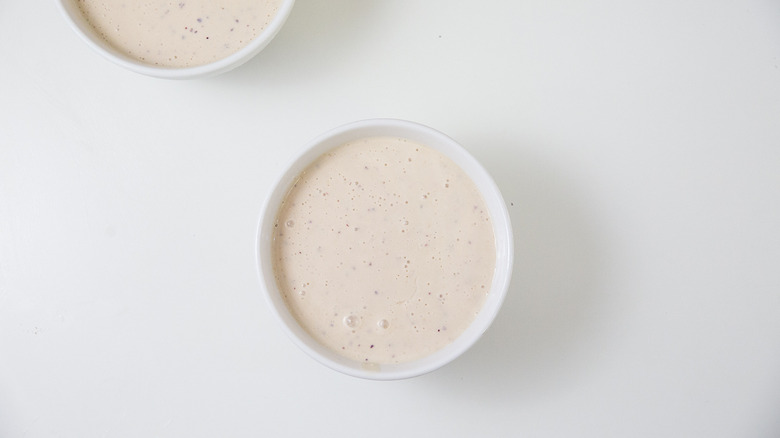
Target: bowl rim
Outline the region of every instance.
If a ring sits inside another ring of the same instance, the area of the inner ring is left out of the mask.
[[[148,76],[165,79],[190,79],[210,77],[225,73],[245,63],[254,57],[272,41],[281,29],[289,16],[296,0],[283,0],[276,14],[266,28],[261,31],[254,39],[245,46],[228,56],[206,64],[196,66],[179,68],[150,65],[126,56],[96,35],[78,10],[74,0],[55,0],[59,10],[72,30],[93,50],[109,61],[131,71]]]
[[[294,155],[276,178],[264,200],[259,218],[255,244],[256,269],[265,300],[282,330],[305,353],[323,365],[347,375],[372,380],[398,380],[423,375],[450,363],[474,345],[490,326],[501,308],[508,290],[513,270],[514,247],[512,226],[506,204],[497,185],[481,164],[456,141],[433,128],[414,122],[397,119],[366,119],[339,126],[324,133],[310,141]],[[425,357],[406,363],[369,366],[340,356],[318,343],[302,328],[291,314],[279,293],[273,273],[271,254],[272,231],[280,203],[289,190],[293,180],[312,162],[328,150],[350,141],[371,136],[386,136],[404,138],[420,143],[439,151],[453,161],[471,177],[486,202],[491,217],[496,245],[496,264],[488,298],[474,321],[457,339],[443,348]]]

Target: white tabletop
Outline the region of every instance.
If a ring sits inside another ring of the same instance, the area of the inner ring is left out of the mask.
[[[123,70],[96,55],[68,27],[52,1],[0,1],[0,437],[273,437],[277,436],[780,437],[780,4],[776,0],[590,1],[394,1],[300,0],[276,40],[248,64],[217,78],[179,82],[149,78]],[[263,199],[282,166],[310,139],[337,125],[372,117],[402,118],[423,123],[449,134],[481,160],[503,191],[515,229],[516,263],[507,302],[492,327],[474,348],[446,367],[425,376],[397,382],[372,382],[344,376],[312,361],[282,334],[260,292],[254,257],[256,225]]]

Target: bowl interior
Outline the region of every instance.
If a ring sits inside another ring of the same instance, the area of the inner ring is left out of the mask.
[[[246,62],[267,46],[280,30],[292,10],[295,0],[283,0],[275,16],[265,29],[247,45],[229,56],[207,64],[192,67],[176,68],[156,66],[144,63],[129,56],[118,50],[101,38],[80,11],[74,0],[57,0],[60,10],[72,28],[86,44],[105,58],[118,65],[135,72],[150,76],[168,79],[188,79],[214,76],[231,70]]]
[[[504,201],[497,187],[490,176],[474,158],[453,140],[441,133],[430,128],[410,122],[390,119],[378,119],[357,122],[338,128],[316,139],[307,146],[280,177],[266,201],[259,225],[257,253],[260,279],[273,312],[281,320],[283,329],[300,348],[320,362],[336,370],[352,376],[378,380],[388,380],[405,378],[423,374],[440,367],[456,358],[476,342],[493,321],[503,302],[512,272],[513,244],[511,225]],[[314,340],[297,322],[288,309],[280,293],[274,277],[271,254],[273,226],[281,202],[295,179],[307,166],[324,153],[347,142],[372,136],[388,136],[405,138],[438,150],[457,164],[471,177],[480,191],[490,213],[496,244],[496,265],[490,291],[483,307],[467,330],[451,344],[429,356],[410,362],[398,364],[367,364],[347,359],[331,351]]]

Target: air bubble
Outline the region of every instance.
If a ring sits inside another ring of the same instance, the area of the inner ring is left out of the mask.
[[[295,224],[293,220],[289,220],[286,222],[286,226],[291,228],[294,227],[294,223]]]
[[[360,319],[358,316],[354,315],[347,315],[343,320],[344,325],[348,327],[353,328],[357,327],[360,323]]]

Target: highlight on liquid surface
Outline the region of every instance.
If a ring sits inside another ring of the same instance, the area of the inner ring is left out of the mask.
[[[133,1],[129,0],[74,0],[85,19],[106,42],[124,54],[147,64],[175,68],[188,67],[206,64],[227,57],[245,46],[263,31],[275,16],[282,0],[180,0],[176,1],[158,0]]]
[[[485,204],[473,181],[452,161],[434,149],[401,138],[375,137],[351,142],[327,152],[302,172],[285,197],[276,219],[272,247],[276,282],[290,311],[302,327],[317,341],[344,357],[370,364],[400,363],[424,357],[451,343],[471,324],[482,307],[489,292],[495,266],[495,244],[492,223]]]

